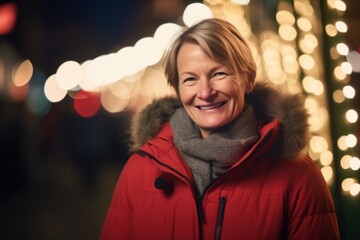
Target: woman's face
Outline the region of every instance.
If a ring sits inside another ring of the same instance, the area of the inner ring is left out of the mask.
[[[202,50],[199,45],[192,43],[184,43],[180,49],[177,58],[177,66],[179,77],[179,95],[185,109],[191,118],[199,127],[203,138],[207,138],[212,129],[218,128],[227,124],[240,114],[244,107],[244,97],[247,85],[246,80],[239,77],[231,68],[215,61],[207,56]]]

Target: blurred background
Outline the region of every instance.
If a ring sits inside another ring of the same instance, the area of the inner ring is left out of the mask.
[[[171,38],[183,24],[190,25],[203,18],[218,17],[228,20],[237,26],[249,43],[258,66],[258,81],[269,81],[290,92],[305,94],[312,135],[308,153],[319,165],[333,195],[337,211],[342,239],[360,239],[360,192],[359,127],[360,99],[358,93],[360,89],[360,2],[356,0],[210,0],[201,1],[181,0],[75,0],[30,0],[6,1],[0,0],[0,233],[1,239],[98,239],[113,190],[123,165],[129,156],[128,143],[131,120],[135,113],[152,100],[173,93],[167,86],[162,67],[162,57]]]

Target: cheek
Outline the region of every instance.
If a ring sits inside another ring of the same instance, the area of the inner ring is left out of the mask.
[[[244,96],[246,89],[246,83],[241,79],[233,79],[232,82],[231,87],[234,94],[239,100],[239,101],[243,101]]]
[[[190,97],[189,91],[185,90],[180,88],[179,91],[179,96],[181,101],[184,105],[189,102],[191,98]]]

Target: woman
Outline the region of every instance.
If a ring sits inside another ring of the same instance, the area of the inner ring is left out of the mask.
[[[220,19],[207,19],[187,29],[173,42],[165,62],[165,70],[169,83],[175,90],[180,101],[169,97],[155,101],[140,113],[133,127],[134,149],[139,149],[128,161],[120,175],[102,231],[101,239],[287,239],[340,239],[333,203],[327,186],[316,164],[302,153],[308,137],[307,114],[301,97],[280,93],[268,85],[260,84],[254,87],[256,67],[249,48],[234,26]]]

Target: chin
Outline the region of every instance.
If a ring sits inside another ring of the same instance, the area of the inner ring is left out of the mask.
[[[227,122],[218,122],[216,123],[208,123],[200,124],[199,127],[204,129],[209,130],[219,128],[227,124]]]

